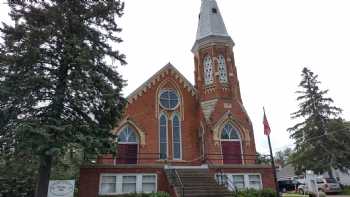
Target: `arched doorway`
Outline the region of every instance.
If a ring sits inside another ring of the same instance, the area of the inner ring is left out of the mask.
[[[139,142],[137,135],[135,131],[131,126],[127,125],[126,126],[122,128],[118,135],[118,146],[116,163],[129,164],[136,164],[137,162],[138,148],[138,140]]]
[[[242,164],[242,153],[241,142],[241,138],[238,131],[232,124],[228,123],[226,123],[222,129],[221,132],[221,143],[223,158],[223,163],[226,164]]]

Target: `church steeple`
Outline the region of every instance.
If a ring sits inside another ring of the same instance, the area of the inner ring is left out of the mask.
[[[234,44],[231,38],[227,32],[224,22],[217,4],[215,0],[202,0],[197,31],[195,44],[194,45],[192,49],[192,53],[196,51],[204,44],[215,41],[216,42],[224,42],[230,44],[232,47]]]

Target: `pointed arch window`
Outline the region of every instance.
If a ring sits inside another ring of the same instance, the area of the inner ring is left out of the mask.
[[[167,148],[168,144],[167,137],[167,120],[168,122],[166,115],[162,114],[161,113],[159,120],[159,147],[160,159],[166,159],[167,157],[167,152],[168,152]]]
[[[204,63],[204,75],[205,85],[209,85],[213,83],[214,78],[213,77],[213,72],[212,59],[209,55],[205,57],[204,60],[203,65]]]
[[[181,149],[181,128],[180,119],[178,115],[176,113],[173,117],[172,121],[173,133],[173,159],[177,159],[177,160],[181,159],[182,150]]]
[[[126,126],[125,126],[118,136],[118,142],[121,143],[134,143],[134,144],[138,142],[137,136],[133,128],[128,125]]]
[[[237,130],[234,128],[232,124],[228,123],[223,127],[221,134],[221,139],[226,140],[240,140],[240,137]]]
[[[219,55],[218,59],[219,61],[219,79],[221,83],[226,83],[227,81],[227,68],[224,56],[223,55]]]

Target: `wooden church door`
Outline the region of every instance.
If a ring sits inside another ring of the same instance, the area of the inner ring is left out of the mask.
[[[238,132],[230,123],[226,124],[222,130],[221,135],[221,144],[223,159],[223,163],[226,164],[242,164],[242,158],[241,141],[240,136]]]
[[[118,136],[118,146],[116,162],[118,164],[135,164],[137,163],[138,149],[138,139],[136,134],[133,128],[129,126],[125,126]]]

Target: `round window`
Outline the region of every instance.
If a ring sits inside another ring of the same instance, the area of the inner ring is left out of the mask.
[[[161,91],[160,96],[160,104],[163,108],[168,109],[173,109],[177,107],[179,103],[179,97],[176,91],[174,90],[163,90],[165,91]]]

